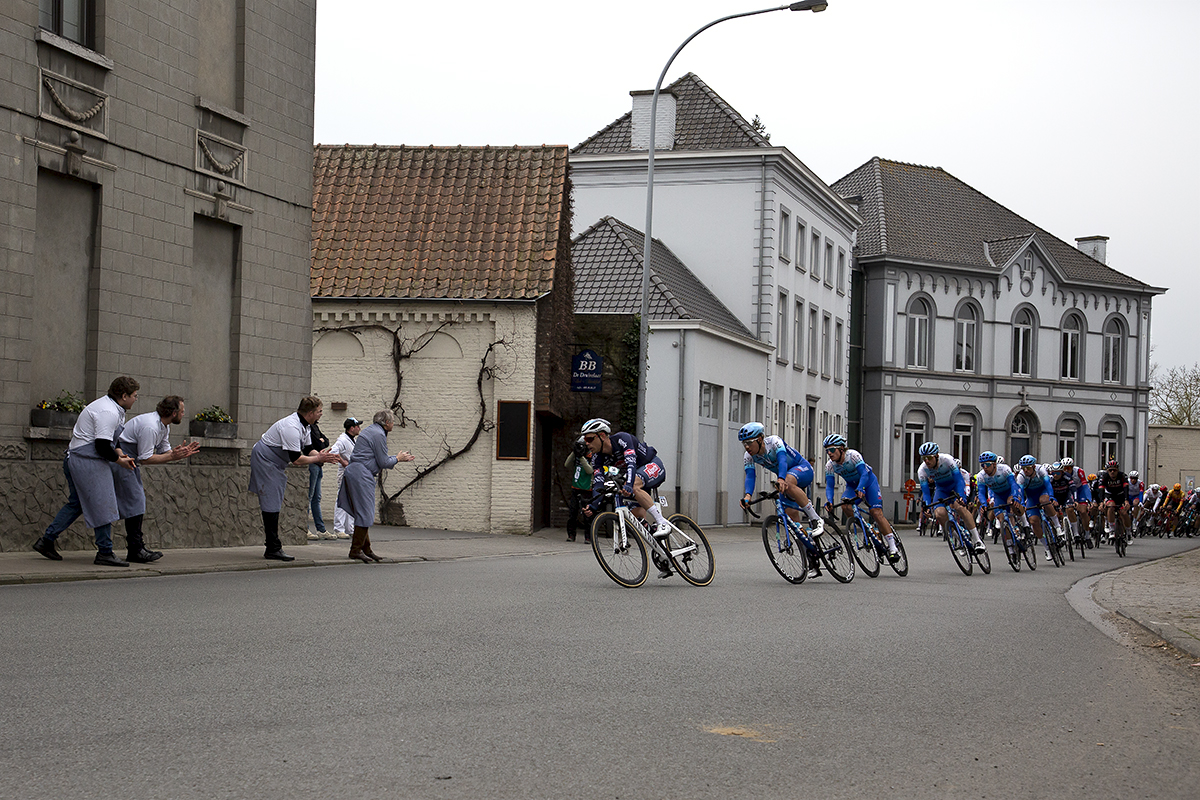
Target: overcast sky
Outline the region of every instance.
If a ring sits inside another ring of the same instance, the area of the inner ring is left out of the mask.
[[[1197,319],[1197,241],[1200,227],[1200,4],[1197,0],[912,0],[832,0],[824,13],[786,11],[725,22],[699,35],[674,61],[665,83],[693,71],[749,120],[759,115],[774,145],[785,146],[830,184],[874,156],[939,167],[1071,244],[1080,236],[1108,235],[1108,265],[1146,283],[1171,290],[1154,300],[1152,360],[1169,367],[1200,361],[1200,323]],[[670,54],[696,29],[718,17],[771,6],[771,0],[694,0],[684,3],[632,0],[585,3],[568,0],[463,1],[439,3],[386,0],[327,0],[318,4],[315,139],[322,143],[445,145],[577,144],[630,109],[629,90],[652,89]]]

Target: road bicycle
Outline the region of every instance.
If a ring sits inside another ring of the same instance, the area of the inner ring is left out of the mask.
[[[1075,561],[1073,537],[1068,522],[1068,518],[1065,513],[1065,505],[1060,505],[1055,498],[1053,516],[1061,534],[1061,538],[1071,562]]]
[[[1051,517],[1046,511],[1046,504],[1039,504],[1038,513],[1042,523],[1042,533],[1052,561],[1056,567],[1061,567],[1066,562],[1062,551],[1066,543],[1066,538],[1057,524],[1056,519]]]
[[[1007,505],[992,509],[992,515],[1000,530],[1008,532],[1004,539],[1004,544],[1007,560],[1014,572],[1020,572],[1022,557],[1032,571],[1037,569],[1036,552],[1032,537],[1013,517]]]
[[[636,588],[646,581],[650,560],[663,573],[671,573],[671,566],[687,582],[696,586],[707,586],[714,577],[715,563],[711,547],[703,531],[694,521],[682,514],[675,514],[667,518],[667,536],[652,536],[646,527],[647,523],[639,519],[631,509],[638,504],[631,498],[617,497],[624,480],[618,475],[603,482],[601,490],[603,497],[614,499],[614,510],[597,513],[592,523],[591,535],[593,551],[604,572],[615,582],[626,588]],[[652,492],[656,502],[665,507],[667,502]]]
[[[1117,555],[1120,557],[1125,557],[1128,541],[1128,536],[1120,514],[1120,508],[1114,515],[1115,519],[1114,524],[1114,531],[1111,538]]]
[[[962,525],[954,511],[949,508],[949,504],[959,499],[957,495],[952,495],[944,499],[931,504],[930,507],[938,505],[946,506],[948,525],[944,533],[944,537],[949,546],[956,563],[964,575],[970,576],[973,571],[973,561],[979,564],[982,571],[986,574],[991,572],[990,557],[986,550],[976,551],[971,541],[970,535]]]
[[[868,516],[863,514],[859,506],[863,498],[851,497],[851,514],[846,521],[855,559],[864,573],[873,578],[878,576],[882,563],[887,562],[900,577],[908,575],[908,562],[902,541],[898,533],[893,532],[897,555],[893,557],[889,555],[884,539],[873,520]],[[831,519],[829,524],[837,525]]]
[[[770,493],[760,492],[759,497],[746,505],[746,509],[751,516],[762,521],[761,526],[763,543],[771,563],[783,578],[793,584],[801,584],[808,576],[810,565],[819,571],[819,564],[823,563],[831,575],[840,583],[849,583],[854,578],[854,562],[850,538],[843,532],[826,528],[814,538],[798,523],[789,516],[779,490]],[[767,500],[775,500],[776,513],[762,518],[749,507]]]

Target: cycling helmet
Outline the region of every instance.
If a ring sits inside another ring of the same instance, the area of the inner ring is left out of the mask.
[[[979,457],[979,464],[984,465],[991,463],[998,463],[1000,459],[998,455],[991,451],[984,451]]]
[[[1059,462],[1055,462],[1050,465],[1051,472],[1063,472],[1063,465]]]
[[[1176,483],[1174,486],[1174,490],[1177,491],[1181,491],[1182,487],[1180,483]]]
[[[1030,466],[1034,466],[1036,464],[1036,460],[1034,456],[1028,454],[1021,457],[1018,462],[1018,465],[1022,467]]]
[[[936,456],[940,453],[938,444],[935,442],[924,442],[919,449],[919,454],[921,457],[930,456]]]
[[[845,448],[847,445],[847,441],[845,437],[840,434],[829,434],[824,440],[823,445],[823,449],[836,448]]]
[[[610,424],[607,420],[600,418],[594,418],[585,422],[581,429],[581,434],[593,434],[602,432],[607,433],[611,432]]]
[[[1062,458],[1060,463],[1064,469],[1069,469],[1074,467],[1074,463],[1073,458],[1069,457]]]
[[[1110,459],[1107,463],[1105,469],[1108,470],[1115,469],[1119,469],[1119,463],[1114,459]]]
[[[738,436],[739,442],[743,442],[763,436],[764,432],[764,427],[762,423],[758,422],[750,422],[739,429]]]
[[[1094,473],[1090,473],[1089,472],[1088,477],[1089,482],[1093,482],[1097,480],[1097,475]]]
[[[1139,477],[1139,472],[1135,470],[1129,471],[1128,477],[1132,480],[1137,480]]]
[[[1152,493],[1158,492],[1160,489],[1160,485],[1158,484],[1153,484],[1149,487],[1149,491]]]

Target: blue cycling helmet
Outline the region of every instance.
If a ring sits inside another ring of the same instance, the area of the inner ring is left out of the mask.
[[[1021,457],[1018,462],[1018,465],[1022,467],[1028,466],[1032,466],[1036,464],[1036,460],[1034,456],[1028,454]]]
[[[995,453],[991,451],[984,451],[979,457],[979,464],[984,465],[991,463],[997,463],[999,460],[999,456]]]
[[[738,435],[739,442],[744,442],[764,435],[764,427],[762,423],[758,422],[750,422],[740,428]]]
[[[1052,472],[1063,472],[1063,466],[1061,462],[1057,462],[1052,463],[1050,468]]]
[[[823,449],[836,448],[845,448],[847,445],[847,441],[845,437],[840,434],[829,434],[824,440],[823,445]]]
[[[923,457],[928,456],[937,456],[940,452],[938,444],[935,442],[924,442],[919,449],[919,455]]]

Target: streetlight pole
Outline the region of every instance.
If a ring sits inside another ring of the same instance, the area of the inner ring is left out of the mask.
[[[647,192],[642,273],[640,319],[639,367],[637,399],[637,437],[644,440],[647,411],[646,405],[649,325],[649,297],[652,242],[653,188],[657,105],[662,84],[671,65],[683,48],[702,32],[720,23],[738,18],[785,10],[821,12],[827,8],[828,3],[821,0],[800,0],[802,1],[776,7],[734,14],[717,19],[703,26],[687,37],[666,62],[654,89],[651,104],[647,176]]]

